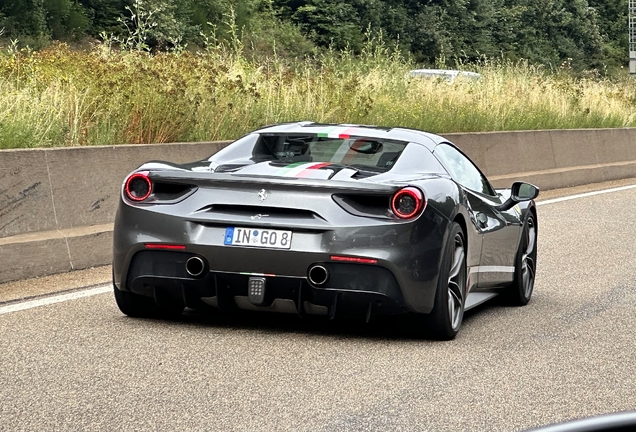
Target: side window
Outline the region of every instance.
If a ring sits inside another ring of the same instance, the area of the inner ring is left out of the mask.
[[[450,145],[444,144],[440,144],[435,148],[434,153],[442,163],[456,182],[470,190],[484,194],[494,196],[495,194],[492,188],[487,180],[470,160],[455,148]]]

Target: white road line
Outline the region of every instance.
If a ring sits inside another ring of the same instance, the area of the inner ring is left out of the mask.
[[[113,288],[111,284],[102,286],[82,291],[78,291],[65,294],[37,299],[24,302],[11,304],[4,306],[0,306],[0,315],[20,311],[29,309],[41,306],[45,306],[53,304],[82,298],[107,293],[112,292]]]
[[[544,205],[556,203],[570,200],[592,196],[609,193],[617,192],[631,189],[636,188],[636,185],[629,185],[627,186],[619,187],[578,194],[556,198],[543,201],[539,201],[535,204],[540,205]]]

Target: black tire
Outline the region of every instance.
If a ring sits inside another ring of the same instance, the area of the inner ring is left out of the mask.
[[[155,318],[174,319],[181,315],[184,309],[184,306],[176,306],[168,308],[156,306],[154,299],[129,292],[120,290],[114,287],[114,294],[116,302],[121,312],[128,316],[136,318]]]
[[[538,233],[536,216],[530,211],[524,223],[522,233],[515,264],[515,274],[513,282],[508,288],[506,292],[506,299],[508,304],[515,306],[524,306],[528,304],[531,298],[533,291],[536,273],[537,251],[537,243]]]
[[[467,277],[465,236],[459,224],[453,222],[450,227],[448,238],[443,250],[442,263],[439,276],[433,310],[428,314],[412,314],[407,317],[407,331],[418,336],[423,336],[438,340],[452,340],[457,334],[462,322],[464,313],[465,295]]]

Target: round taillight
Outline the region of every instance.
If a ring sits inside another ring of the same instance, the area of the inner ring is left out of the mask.
[[[125,194],[128,199],[138,202],[142,201],[148,198],[152,191],[152,183],[147,172],[138,172],[129,176],[125,183]]]
[[[402,219],[408,219],[416,216],[422,211],[426,203],[423,194],[419,189],[412,187],[407,187],[396,192],[391,201],[391,209],[396,216]]]

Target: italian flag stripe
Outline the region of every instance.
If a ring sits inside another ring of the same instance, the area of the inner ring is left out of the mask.
[[[321,137],[330,137],[330,133],[334,130],[338,128],[339,127],[334,126],[323,129],[320,133],[319,131],[316,136]]]
[[[328,127],[323,129],[322,131],[317,133],[317,137],[325,137],[332,138],[349,139],[350,135],[354,133],[356,129],[355,127],[347,127],[334,126]]]
[[[299,163],[291,164],[275,172],[274,175],[278,176],[289,177],[295,177],[301,172],[314,166],[319,165],[323,165],[323,162],[317,162],[311,163],[301,162]]]
[[[297,174],[297,177],[302,178],[302,177],[306,177],[314,170],[320,169],[320,168],[331,165],[331,163],[330,162],[327,162],[323,163],[319,163],[315,165],[308,167],[301,172]]]
[[[340,132],[338,138],[342,139],[346,139],[350,138],[350,135],[354,133],[356,129],[357,128],[351,127],[350,128],[346,128],[344,131]]]
[[[329,132],[328,135],[329,138],[340,138],[340,135],[347,130],[352,128],[344,127],[336,127],[336,128]]]
[[[298,162],[285,166],[285,167],[278,170],[273,174],[276,176],[285,176],[286,173],[292,169],[299,166],[304,165],[307,163],[305,162]]]

